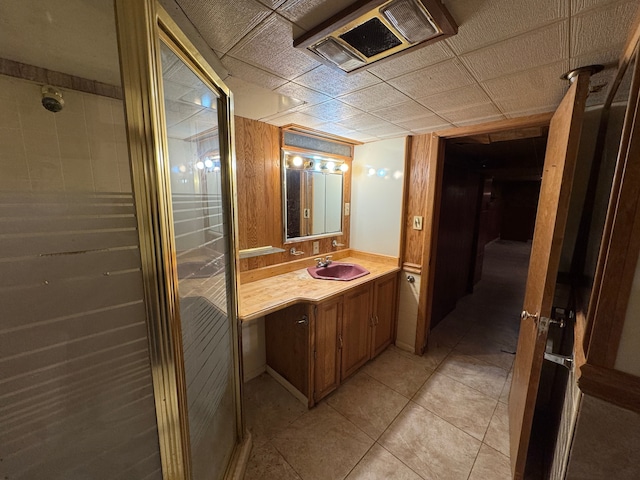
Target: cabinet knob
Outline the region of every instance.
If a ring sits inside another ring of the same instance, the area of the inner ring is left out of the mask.
[[[406,278],[409,283],[414,283],[415,281],[415,277],[412,275],[407,275],[407,277]]]
[[[308,325],[309,322],[308,317],[307,315],[303,315],[300,320],[299,319],[296,323],[299,325]]]

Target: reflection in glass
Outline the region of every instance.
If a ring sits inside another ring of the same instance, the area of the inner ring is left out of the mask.
[[[229,230],[222,206],[222,189],[219,134],[218,127],[218,95],[163,43],[161,51],[175,245],[179,284],[180,316],[184,356],[193,480],[223,478],[236,441],[233,351],[231,326],[227,311],[227,301],[229,294],[229,270],[232,265],[225,238]]]
[[[321,157],[317,155],[284,152],[284,177],[286,225],[285,241],[301,237],[341,233],[342,223],[343,175],[348,169],[348,165],[338,160]]]

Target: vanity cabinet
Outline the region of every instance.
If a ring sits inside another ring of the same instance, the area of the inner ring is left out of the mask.
[[[397,284],[397,274],[392,274],[377,280],[373,286],[373,305],[371,345],[371,357],[375,357],[393,342],[395,334],[397,305],[396,306]]]
[[[395,328],[397,272],[347,290],[341,295],[315,305],[305,304],[294,305],[266,316],[265,325],[267,366],[306,397],[310,407],[330,393],[368,361],[383,351],[393,340]]]
[[[341,347],[341,339],[343,303],[343,298],[339,298],[322,303],[314,308],[315,313],[314,324],[315,337],[313,341],[314,347],[314,362],[312,363],[314,383],[314,401],[319,400],[337,388],[340,383]]]
[[[372,286],[369,282],[344,294],[344,313],[341,338],[342,351],[341,360],[341,380],[346,379],[371,358],[370,340],[372,323],[371,304],[371,298]]]

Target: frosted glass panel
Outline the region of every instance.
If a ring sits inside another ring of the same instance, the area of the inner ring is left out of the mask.
[[[218,122],[218,95],[163,43],[161,49],[174,226],[174,235],[179,282],[180,314],[184,355],[193,480],[210,480],[223,478],[236,441],[234,373],[231,322],[226,312],[229,288],[229,273],[233,260],[227,249],[226,235],[229,230],[222,206],[222,188]]]
[[[113,3],[105,0],[47,1],[1,2],[2,34],[0,57],[4,75],[0,75],[0,323],[0,478],[13,480],[124,479],[160,480],[162,475],[150,363],[135,204],[132,196]],[[51,83],[64,100],[63,108],[55,113],[42,107],[42,85]]]

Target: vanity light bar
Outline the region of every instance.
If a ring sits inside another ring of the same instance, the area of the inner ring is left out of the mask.
[[[349,169],[349,165],[346,163],[338,160],[330,159],[324,159],[315,155],[313,159],[302,157],[301,155],[286,153],[286,162],[287,168],[321,172],[326,173],[346,173]]]

